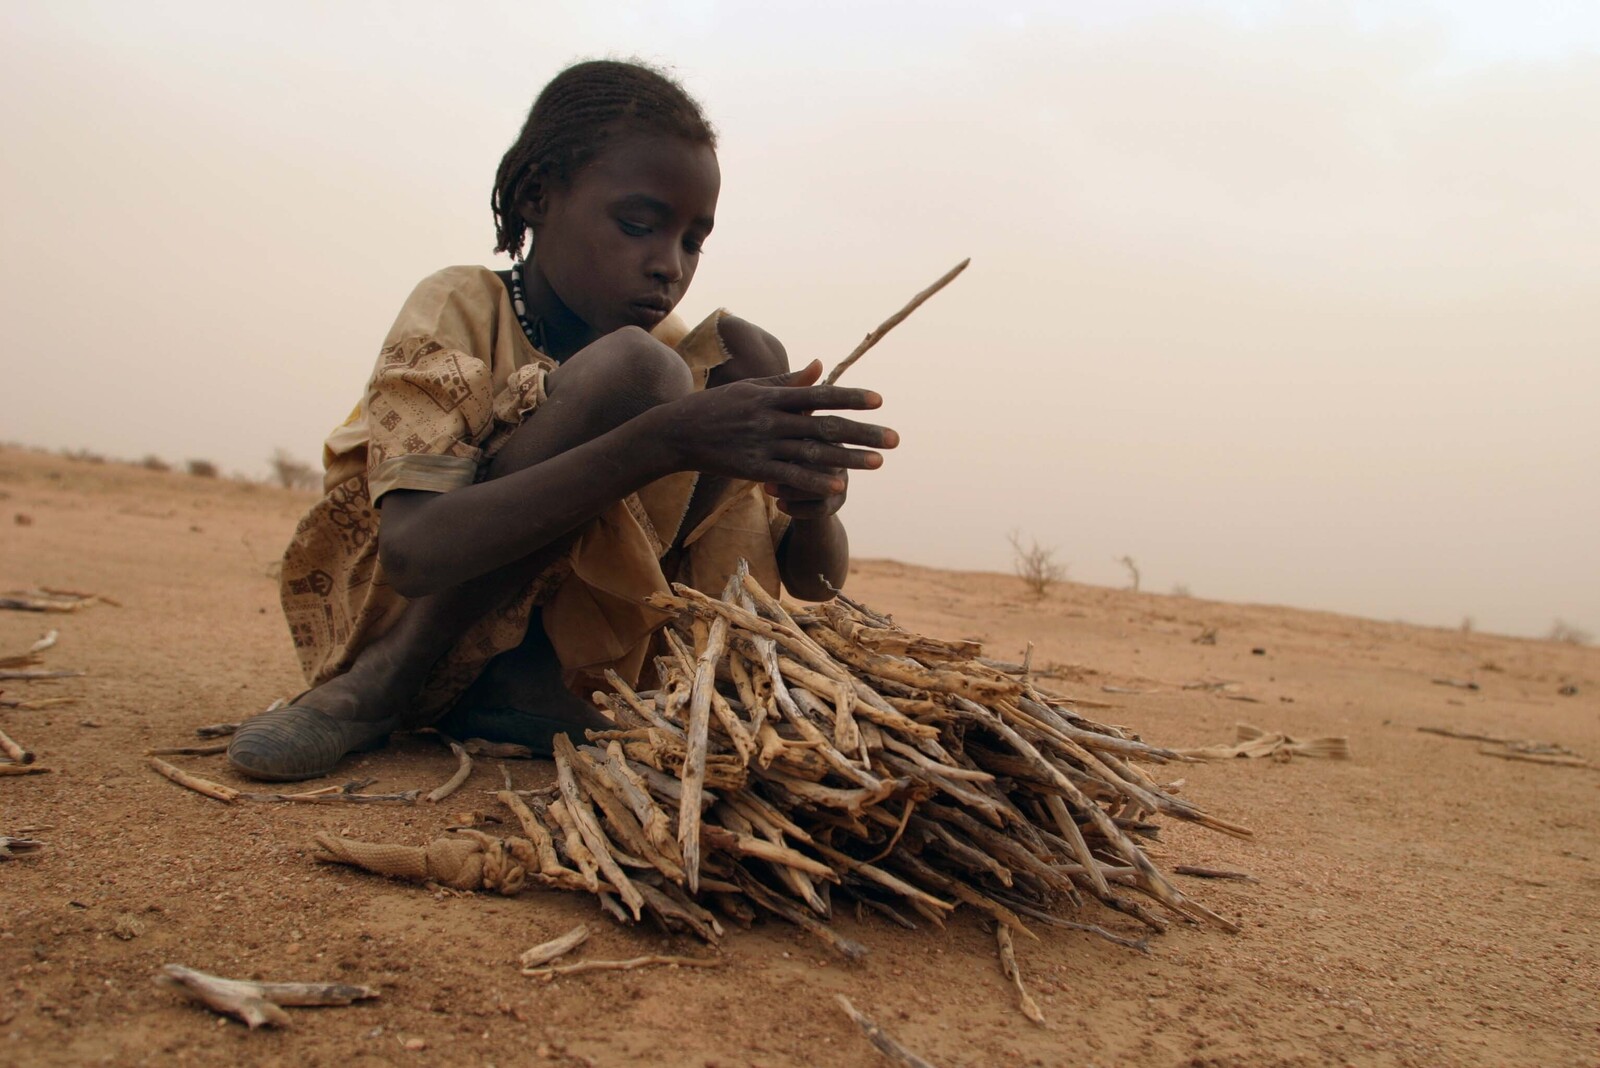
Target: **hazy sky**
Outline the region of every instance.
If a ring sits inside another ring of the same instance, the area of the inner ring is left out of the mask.
[[[1056,548],[1076,579],[1118,584],[1124,552],[1140,561],[1147,588],[1340,610],[1387,618],[1542,634],[1556,617],[1600,631],[1600,4],[1567,3],[716,3],[87,3],[0,1],[0,282],[9,334],[0,386],[0,439],[137,457],[204,458],[256,475],[278,445],[309,459],[357,398],[391,318],[417,279],[449,263],[495,263],[487,199],[495,168],[541,84],[571,59],[636,54],[672,65],[719,126],[724,187],[717,227],[683,311],[692,319],[724,304],[781,336],[795,357],[833,362],[904,299],[965,255],[970,271],[869,355],[849,379],[882,391],[905,443],[879,475],[857,477],[847,515],[856,553],[952,567],[1007,569],[1010,528]]]

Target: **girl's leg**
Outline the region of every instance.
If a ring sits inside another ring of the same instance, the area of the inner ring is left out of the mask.
[[[475,620],[500,607],[570,548],[573,535],[507,566],[456,587],[410,602],[395,625],[359,653],[348,671],[301,695],[292,706],[256,717],[240,727],[228,749],[231,762],[244,774],[263,779],[290,780],[326,775],[345,753],[381,743],[392,729],[424,725],[406,712],[436,663]],[[542,461],[604,433],[654,406],[686,396],[692,389],[692,376],[678,355],[643,332],[627,330],[611,334],[580,351],[549,376],[546,399],[510,437],[491,462],[487,477],[501,477]]]
[[[787,353],[780,341],[757,326],[735,316],[725,316],[718,324],[719,335],[730,358],[712,370],[706,387],[711,388],[747,379],[776,376],[789,370]],[[729,485],[728,478],[701,474],[677,535],[679,542],[693,532],[721,501]]]

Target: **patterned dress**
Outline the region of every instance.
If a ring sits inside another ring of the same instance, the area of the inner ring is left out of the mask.
[[[319,684],[348,670],[361,650],[395,624],[408,602],[387,583],[378,553],[381,497],[395,488],[446,492],[478,481],[507,437],[544,399],[545,377],[559,365],[527,341],[500,277],[486,268],[469,266],[444,269],[419,283],[385,339],[361,404],[324,444],[324,495],[299,523],[284,556],[280,592],[286,618],[308,685]],[[662,561],[675,542],[698,476],[687,471],[663,479],[610,506],[582,530],[572,549],[507,603],[469,628],[434,670],[412,713],[423,721],[443,713],[494,656],[522,642],[532,610],[542,608],[542,621],[570,684],[581,692],[611,667],[631,682],[637,679],[664,615],[643,603],[646,595],[671,589]],[[670,578],[718,593],[741,557],[749,561],[752,575],[775,595],[780,587],[775,549],[788,521],[756,484],[736,483],[704,522],[685,537]],[[727,355],[718,331],[721,309],[691,331],[672,315],[653,332],[683,356],[699,389]]]

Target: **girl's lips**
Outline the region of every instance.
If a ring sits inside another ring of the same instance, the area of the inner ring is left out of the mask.
[[[631,304],[631,308],[637,317],[653,325],[657,324],[666,318],[669,313],[670,309],[665,302],[651,301],[636,301]]]

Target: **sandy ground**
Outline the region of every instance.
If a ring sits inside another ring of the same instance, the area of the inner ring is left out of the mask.
[[[1166,745],[1228,742],[1238,719],[1298,735],[1348,734],[1353,761],[1238,761],[1189,769],[1187,794],[1217,814],[1251,824],[1257,839],[1242,842],[1184,826],[1163,831],[1160,864],[1200,863],[1255,873],[1256,885],[1182,880],[1192,894],[1245,924],[1240,936],[1187,927],[1155,940],[1149,957],[1073,932],[1018,945],[1023,969],[1049,1021],[1038,1028],[1020,1016],[982,926],[963,914],[945,930],[908,931],[842,914],[842,929],[872,948],[862,964],[840,965],[793,928],[768,923],[725,940],[726,967],[531,981],[516,974],[516,953],[586,920],[596,957],[704,949],[613,925],[583,896],[448,897],[311,862],[307,843],[315,830],[422,843],[468,808],[489,809],[498,770],[482,760],[464,790],[439,808],[228,807],[175,787],[144,767],[143,748],[187,742],[195,725],[238,718],[299,687],[269,568],[308,498],[284,491],[0,450],[0,589],[50,585],[102,592],[122,602],[53,617],[0,611],[0,654],[21,651],[51,625],[62,633],[45,664],[89,673],[59,682],[4,683],[12,697],[75,696],[75,706],[0,712],[0,727],[37,751],[55,774],[0,779],[0,834],[41,826],[47,852],[0,865],[0,1062],[19,1064],[489,1064],[747,1066],[886,1064],[833,1004],[840,991],[936,1065],[1597,1065],[1600,1050],[1600,772],[1491,760],[1474,744],[1417,732],[1425,724],[1553,741],[1600,758],[1600,649],[1459,633],[1314,613],[1064,585],[1037,602],[1010,576],[940,572],[888,562],[861,562],[851,592],[926,634],[977,637],[1008,658],[1033,640],[1036,662],[1060,666],[1059,690],[1116,706],[1099,714]],[[291,1031],[250,1033],[153,986],[150,977],[169,960],[238,977],[339,979],[376,985],[382,998],[348,1008],[296,1010]],[[455,764],[435,738],[413,735],[347,766],[391,789],[437,785]],[[186,765],[229,782],[221,757],[190,757]],[[545,781],[547,765],[516,763],[519,786]],[[1233,680],[1238,701],[1182,683]],[[1434,684],[1444,676],[1479,682],[1477,692]],[[1093,919],[1132,934],[1120,916]]]

